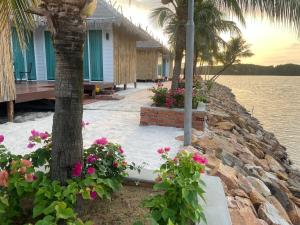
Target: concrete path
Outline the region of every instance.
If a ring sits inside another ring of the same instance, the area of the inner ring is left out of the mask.
[[[139,126],[140,110],[141,106],[152,100],[150,98],[152,94],[149,90],[155,84],[149,83],[139,83],[137,89],[129,85],[127,90],[117,93],[126,97],[118,101],[103,101],[97,102],[84,106],[83,121],[91,123],[83,130],[84,146],[89,146],[96,139],[100,137],[107,137],[109,141],[119,143],[124,147],[126,156],[128,162],[134,162],[138,164],[145,162],[148,164],[145,168],[153,169],[158,168],[161,163],[160,158],[156,151],[161,147],[170,146],[172,150],[170,154],[175,155],[182,144],[174,138],[183,134],[183,130],[175,128],[149,126],[145,127]],[[8,123],[0,125],[0,133],[5,136],[5,144],[12,153],[19,154],[24,154],[32,151],[26,148],[28,142],[28,138],[32,129],[51,132],[52,126],[53,112],[45,117],[19,123]]]

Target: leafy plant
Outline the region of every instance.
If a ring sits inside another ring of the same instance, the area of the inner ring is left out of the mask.
[[[173,91],[166,88],[164,88],[162,84],[159,84],[156,89],[154,86],[151,90],[154,94],[152,97],[153,102],[155,106],[159,107],[178,108],[184,108],[185,90],[184,88],[177,88],[177,89]],[[201,93],[201,91],[196,88],[193,89],[192,105],[194,109],[197,108],[199,102],[207,102],[207,100],[205,96]]]
[[[203,209],[199,204],[198,200],[198,196],[204,199],[204,183],[201,179],[201,175],[205,170],[205,165],[207,164],[207,160],[197,152],[192,153],[185,150],[177,154],[177,156],[172,160],[168,155],[169,148],[165,148],[157,150],[165,162],[158,171],[158,177],[154,186],[154,190],[159,192],[159,194],[149,198],[144,201],[144,207],[150,210],[152,224],[163,225],[169,224],[180,225],[185,225],[199,222],[202,220],[206,221]]]
[[[69,225],[89,225],[94,223],[81,221],[74,210],[78,197],[87,200],[93,200],[97,198],[106,199],[110,199],[111,194],[120,188],[124,177],[127,176],[126,169],[141,169],[133,164],[129,165],[125,160],[124,151],[120,145],[108,142],[107,138],[100,138],[95,141],[90,148],[84,150],[84,158],[83,162],[77,162],[72,169],[72,179],[67,181],[67,185],[63,186],[57,181],[52,181],[49,177],[49,170],[47,170],[51,161],[51,135],[33,130],[29,139],[28,148],[38,147],[36,150],[24,156],[18,156],[11,154],[2,143],[3,135],[0,144],[0,225],[19,224],[54,225],[64,222]]]

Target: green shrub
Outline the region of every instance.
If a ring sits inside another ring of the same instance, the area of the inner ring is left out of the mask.
[[[152,224],[161,225],[171,224],[178,225],[186,225],[198,222],[202,220],[206,221],[204,216],[203,209],[199,204],[198,200],[198,196],[203,197],[204,191],[203,187],[205,186],[201,179],[201,175],[205,170],[205,166],[208,161],[197,152],[193,153],[186,151],[179,152],[173,160],[168,155],[168,148],[158,150],[165,162],[158,171],[158,177],[154,186],[154,190],[160,192],[156,196],[148,198],[144,202],[144,207],[150,210]]]
[[[115,144],[108,142],[106,138],[100,138],[95,141],[90,148],[84,150],[84,158],[83,162],[76,162],[72,170],[72,179],[68,180],[67,185],[63,186],[56,181],[52,181],[49,177],[49,167],[51,160],[51,135],[47,133],[41,133],[33,130],[28,147],[32,148],[40,144],[41,147],[31,153],[24,156],[13,155],[0,143],[0,225],[7,225],[31,224],[42,225],[55,225],[64,222],[69,225],[92,225],[92,222],[84,222],[78,218],[74,210],[77,200],[79,196],[86,200],[93,200],[97,198],[105,199],[110,198],[111,194],[119,189],[123,180],[126,175],[126,168],[135,169],[135,165],[128,165],[125,160],[124,151],[120,145]]]
[[[159,83],[157,87],[154,87],[150,90],[155,94],[151,97],[154,105],[158,107],[179,108],[184,108],[185,90],[184,88],[178,88],[174,91],[166,89],[168,88],[163,87],[163,84]],[[193,89],[192,106],[194,109],[197,108],[199,102],[207,102],[206,97],[202,95],[200,90],[196,88]]]

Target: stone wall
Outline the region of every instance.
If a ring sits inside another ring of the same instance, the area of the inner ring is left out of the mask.
[[[145,107],[141,107],[140,118],[140,125],[145,126],[153,125],[162,126],[181,128],[185,127],[184,126],[184,109],[172,109],[160,107],[143,106]],[[195,129],[203,131],[205,126],[205,121],[206,113],[203,111],[197,110],[193,110],[193,117],[192,124]]]

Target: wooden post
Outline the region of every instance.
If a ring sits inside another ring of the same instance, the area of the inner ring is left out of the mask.
[[[7,101],[7,110],[8,122],[13,122],[14,118],[14,103],[13,101],[9,101],[8,103]]]
[[[124,90],[128,89],[127,88],[127,84],[124,84]]]

